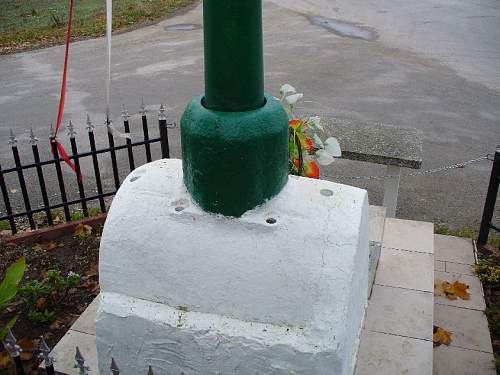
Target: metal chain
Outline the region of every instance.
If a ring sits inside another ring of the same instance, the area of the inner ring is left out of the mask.
[[[419,176],[430,174],[433,174],[449,170],[463,168],[472,164],[485,160],[490,160],[490,154],[463,162],[445,166],[411,173],[399,175],[393,175],[371,176],[327,176],[332,179],[353,180],[379,180],[391,178],[399,178]]]

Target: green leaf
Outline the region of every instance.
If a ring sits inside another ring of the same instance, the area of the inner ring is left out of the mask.
[[[0,341],[4,339],[9,330],[10,329],[14,326],[18,318],[17,316],[13,318],[5,325],[5,326],[0,329]]]
[[[18,290],[18,286],[24,274],[26,266],[25,258],[21,257],[18,261],[8,267],[4,278],[0,284],[0,307],[6,303],[16,296]]]

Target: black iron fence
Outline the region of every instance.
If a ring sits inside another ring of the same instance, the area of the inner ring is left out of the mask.
[[[5,348],[11,357],[16,375],[27,375],[22,362],[21,355],[22,350],[13,334],[10,328],[2,342]],[[37,358],[44,361],[43,367],[47,375],[51,375],[60,374],[55,367],[53,355],[52,357],[51,350],[45,341],[41,336]],[[75,348],[74,364],[74,368],[77,369],[80,375],[89,375],[90,372],[95,373],[97,369],[90,369],[77,345]],[[113,357],[111,359],[110,364],[109,373],[113,375],[120,375],[120,369]],[[153,369],[150,365],[147,371],[147,375],[154,375]]]
[[[134,149],[144,148],[146,162],[152,162],[152,144],[160,143],[162,158],[170,158],[168,129],[176,125],[167,123],[166,109],[161,105],[158,115],[159,136],[151,139],[146,108],[143,102],[141,110],[142,128],[142,141],[133,141],[130,136],[130,126],[128,112],[123,107],[122,116],[124,134],[114,128],[112,123],[107,122],[107,140],[108,146],[104,148],[97,148],[94,132],[94,126],[87,115],[87,131],[90,150],[81,152],[77,144],[74,127],[71,121],[68,127],[70,146],[66,161],[60,154],[55,139],[51,134],[50,143],[52,154],[47,160],[42,161],[39,154],[38,140],[31,130],[29,140],[31,145],[33,162],[22,164],[17,140],[12,130],[9,142],[12,150],[13,166],[3,169],[0,164],[0,188],[6,214],[0,217],[0,222],[8,222],[13,235],[18,232],[18,222],[26,218],[30,229],[36,229],[37,225],[34,215],[39,214],[44,216],[48,225],[54,225],[53,210],[62,210],[66,221],[71,221],[71,208],[76,207],[81,210],[83,217],[89,217],[89,203],[93,201],[98,203],[99,212],[105,213],[107,209],[105,198],[111,197],[115,195],[120,186],[120,176],[117,158],[117,151],[126,150],[129,170],[133,171],[138,163],[134,155]],[[109,191],[105,191],[98,156],[109,156],[112,169],[114,188]],[[26,173],[37,171],[35,179],[41,196],[41,204],[37,207],[33,207],[26,180]],[[84,186],[81,169],[82,159],[91,158],[95,188],[90,189]],[[76,170],[73,179],[75,192],[68,192],[63,173],[63,164],[69,160],[74,164]],[[14,210],[9,192],[18,190],[10,187],[8,181],[12,176],[16,179],[15,184],[19,188],[24,205],[24,209]],[[47,171],[50,167],[55,173],[58,191],[58,201],[49,200],[47,185]],[[115,144],[115,138],[117,134],[126,140],[119,145]],[[75,199],[68,198],[72,195],[67,193],[74,193],[79,197]]]
[[[488,241],[490,229],[500,232],[500,227],[495,226],[492,221],[496,203],[500,181],[500,148],[496,150],[493,161],[493,165],[489,185],[484,208],[480,230],[477,242],[479,246],[485,245]]]

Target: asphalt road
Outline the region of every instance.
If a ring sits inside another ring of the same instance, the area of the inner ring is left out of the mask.
[[[282,83],[291,83],[305,93],[306,100],[299,110],[320,114],[393,124],[421,129],[424,135],[424,170],[470,159],[493,152],[500,139],[500,6],[496,0],[477,0],[473,3],[445,0],[402,1],[330,0],[264,0],[266,84],[268,91],[276,93]],[[160,103],[168,105],[170,121],[178,122],[184,108],[191,97],[203,91],[203,53],[200,5],[187,13],[141,29],[114,36],[112,112],[118,124],[121,104],[125,104],[131,113],[137,113],[142,96],[154,117]],[[10,165],[12,160],[8,143],[9,128],[13,128],[18,137],[23,159],[29,161],[31,148],[26,140],[30,126],[40,139],[40,148],[47,150],[48,125],[55,120],[64,49],[60,46],[42,50],[0,57],[0,161],[3,167]],[[479,225],[491,164],[486,161],[464,169],[429,176],[405,178],[401,184],[398,217],[441,222],[457,227]],[[105,145],[104,115],[105,42],[103,38],[74,43],[72,47],[65,121],[72,120],[77,128],[80,147],[85,148],[85,117],[87,113],[94,119],[99,145]],[[384,174],[384,168],[378,165],[339,161],[322,171],[324,178],[335,180],[334,176]],[[381,204],[383,188],[381,182],[360,182],[355,185],[368,189],[371,204]],[[173,156],[180,157],[180,144],[178,128],[170,132]],[[108,160],[102,159],[103,170],[106,186],[113,186]],[[133,137],[140,138],[140,118],[136,115],[131,118]],[[127,173],[126,156],[125,152],[120,155],[122,172]],[[10,194],[18,206],[22,203],[19,191]],[[83,174],[91,176],[91,166],[86,162]],[[35,181],[33,176],[28,179],[36,197]],[[74,177],[68,173],[68,184],[74,184]],[[92,185],[91,177],[86,177],[86,184]]]

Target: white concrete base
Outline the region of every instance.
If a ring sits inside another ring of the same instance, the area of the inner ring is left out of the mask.
[[[180,160],[162,160],[140,167],[127,178],[113,202],[102,237],[100,254],[101,302],[98,310],[96,328],[100,373],[107,373],[111,355],[120,363],[121,374],[141,374],[152,364],[156,374],[353,374],[367,298],[368,268],[368,205],[366,191],[325,181],[291,177],[289,183],[277,197],[236,219],[205,213],[193,203],[182,182],[182,169]]]

